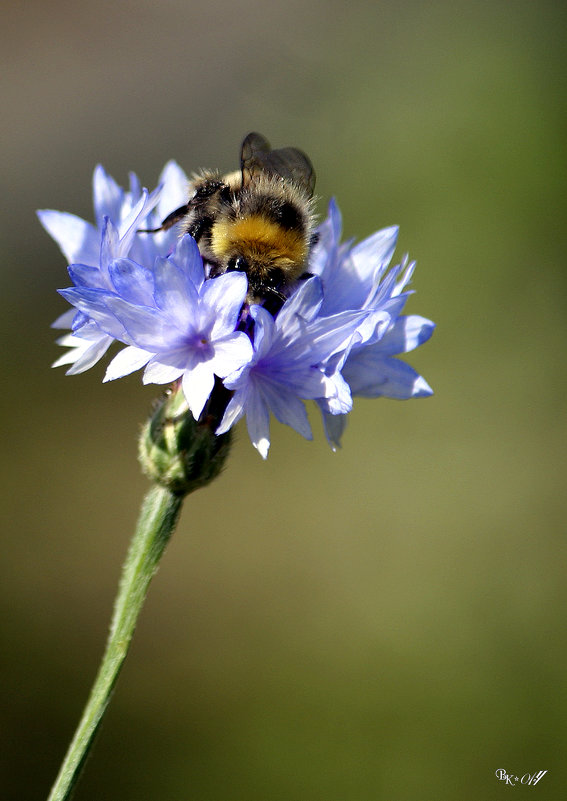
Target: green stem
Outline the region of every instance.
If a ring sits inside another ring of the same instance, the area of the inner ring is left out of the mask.
[[[127,653],[150,582],[157,569],[161,557],[177,523],[182,503],[181,497],[156,484],[148,493],[144,501],[136,530],[123,569],[105,653],[83,714],[50,795],[48,801],[66,801],[72,793],[109,702],[112,691]]]

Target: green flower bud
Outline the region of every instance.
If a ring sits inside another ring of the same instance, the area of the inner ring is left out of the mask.
[[[177,496],[183,496],[207,484],[217,476],[223,467],[231,446],[231,431],[218,436],[214,433],[219,423],[218,408],[226,406],[226,391],[220,382],[214,388],[211,398],[199,420],[195,420],[189,409],[180,384],[175,384],[158,404],[142,430],[139,442],[139,459],[145,474],[153,481],[165,487]]]

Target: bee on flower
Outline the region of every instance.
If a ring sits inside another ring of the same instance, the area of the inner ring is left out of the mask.
[[[68,374],[84,372],[100,360],[115,341],[125,346],[108,364],[104,381],[114,380],[143,368],[143,383],[170,384],[178,381],[194,420],[202,419],[215,396],[222,397],[214,431],[220,437],[244,416],[251,441],[265,459],[270,446],[270,414],[308,439],[312,436],[304,401],[314,400],[320,410],[330,446],[337,449],[354,396],[406,399],[432,395],[429,385],[413,368],[397,357],[418,347],[431,337],[435,324],[420,316],[402,314],[415,264],[406,260],[391,267],[398,233],[397,227],[384,228],[358,244],[341,243],[341,215],[333,199],[325,220],[316,228],[313,209],[314,172],[308,157],[296,148],[273,150],[260,134],[249,134],[242,143],[240,170],[226,175],[207,170],[189,180],[174,161],[164,167],[157,189],[150,193],[131,175],[129,191],[122,190],[100,166],[95,169],[93,186],[96,225],[59,211],[39,211],[40,222],[64,252],[73,286],[59,292],[74,307],[55,321],[54,327],[68,330],[57,342],[69,349],[53,366],[69,365]]]

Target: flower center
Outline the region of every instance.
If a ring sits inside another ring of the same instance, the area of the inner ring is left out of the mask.
[[[196,357],[198,361],[206,361],[213,358],[215,354],[215,349],[207,335],[201,331],[197,334],[196,334],[192,340],[192,345]]]

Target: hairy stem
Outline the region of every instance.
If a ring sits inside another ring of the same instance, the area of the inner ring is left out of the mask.
[[[105,653],[81,719],[47,801],[66,801],[70,796],[77,781],[109,702],[111,694],[128,651],[138,617],[146,596],[149,584],[158,567],[161,557],[177,523],[182,503],[181,497],[158,485],[154,485],[146,496],[123,569]]]

